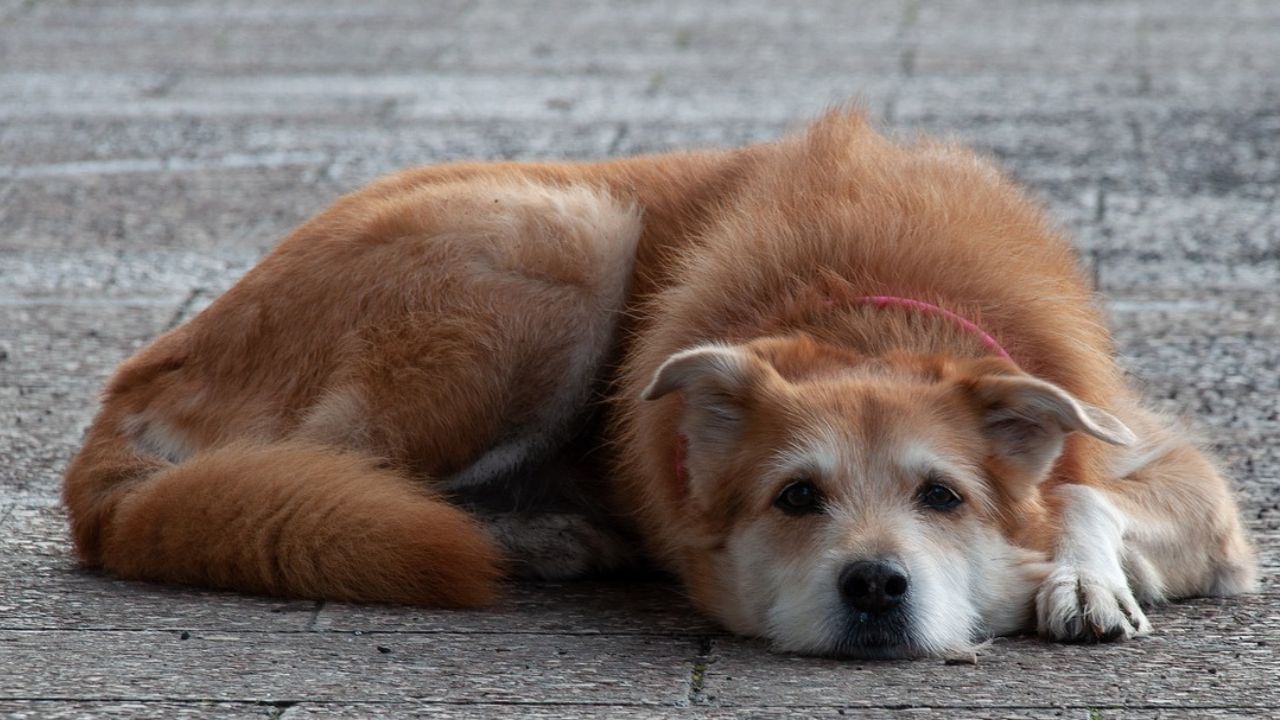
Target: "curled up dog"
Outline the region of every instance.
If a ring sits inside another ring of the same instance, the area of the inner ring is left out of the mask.
[[[1177,424],[1146,409],[1115,363],[1110,338],[1069,245],[1006,177],[967,150],[944,143],[894,144],[853,114],[834,111],[794,137],[736,150],[659,155],[585,164],[460,164],[410,169],[352,193],[298,228],[230,290],[190,321],[158,338],[117,370],[63,489],[82,562],[127,577],[300,597],[461,607],[490,603],[505,573],[566,578],[626,561],[624,532],[639,535],[648,558],[677,575],[699,608],[734,632],[767,638],[780,650],[846,656],[913,656],[957,653],[990,636],[1030,631],[1061,641],[1111,641],[1151,632],[1143,607],[1177,597],[1246,593],[1256,583],[1256,565],[1227,482]]]

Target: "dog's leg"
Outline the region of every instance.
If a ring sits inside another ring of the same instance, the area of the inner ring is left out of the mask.
[[[1209,461],[1189,440],[1167,431],[1153,430],[1146,443],[1118,454],[1115,478],[1095,487],[1063,484],[1054,489],[1062,503],[1062,528],[1056,558],[1056,567],[1036,598],[1040,633],[1057,640],[1105,641],[1149,633],[1150,625],[1139,606],[1179,597],[1238,594],[1253,589],[1257,579],[1252,548],[1246,540],[1228,486]]]
[[[1131,588],[1123,566],[1125,535],[1130,524],[1128,519],[1101,490],[1082,485],[1061,485],[1055,489],[1063,508],[1061,515],[1062,528],[1054,558],[1054,568],[1041,587],[1036,600],[1039,632],[1052,639],[1063,641],[1107,641],[1150,633],[1151,627]]]
[[[1125,566],[1142,600],[1151,602],[1182,597],[1235,595],[1257,589],[1256,555],[1244,532],[1230,486],[1206,455],[1185,437],[1170,435],[1143,460],[1151,460],[1122,474],[1121,479],[1107,483],[1106,490],[1129,520],[1125,540]]]
[[[622,523],[610,513],[606,487],[602,480],[608,470],[584,457],[580,444],[567,449],[553,460],[504,480],[489,483],[462,496],[465,505],[482,523],[505,550],[511,572],[519,577],[555,580],[638,567],[641,561],[637,539],[627,536]]]
[[[480,520],[507,554],[509,572],[518,577],[548,580],[563,580],[617,569],[635,563],[633,547],[616,528],[583,514],[571,513],[533,513],[510,512],[491,515],[479,515]]]

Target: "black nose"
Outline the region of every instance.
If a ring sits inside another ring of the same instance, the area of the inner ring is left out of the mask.
[[[883,613],[894,609],[900,604],[908,589],[909,583],[905,572],[897,564],[883,560],[859,561],[851,564],[842,571],[839,578],[840,592],[846,603],[860,611],[870,613]]]

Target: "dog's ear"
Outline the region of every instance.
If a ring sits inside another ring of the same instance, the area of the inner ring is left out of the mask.
[[[692,445],[707,449],[728,450],[740,435],[745,425],[756,392],[766,384],[783,381],[774,368],[751,352],[741,347],[717,344],[709,344],[678,352],[668,358],[657,370],[650,384],[642,393],[642,399],[653,400],[677,391],[683,392],[687,404],[680,428]]]
[[[1120,420],[1103,410],[1082,402],[1054,384],[1023,374],[992,374],[966,380],[963,384],[982,412],[983,431],[991,444],[993,454],[1036,482],[1043,479],[1062,450],[1066,435],[1072,432],[1081,432],[1113,445],[1130,445],[1138,440],[1133,432]]]

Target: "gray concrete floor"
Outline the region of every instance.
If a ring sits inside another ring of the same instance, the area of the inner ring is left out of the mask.
[[[416,714],[437,717],[861,716],[866,717],[1273,717],[1280,713],[1280,591],[1273,578],[1280,560],[1280,311],[1276,298],[1280,276],[1280,3],[1201,0],[1074,2],[879,0],[868,2],[589,2],[233,0],[0,1],[0,714],[24,716],[280,716]],[[1125,363],[1160,403],[1192,415],[1235,479],[1268,576],[1262,594],[1232,601],[1200,600],[1156,610],[1154,637],[1108,647],[1052,646],[1025,639],[999,641],[974,665],[836,662],[774,655],[758,643],[730,637],[697,617],[674,588],[657,582],[515,587],[496,611],[460,613],[278,601],[120,582],[75,568],[56,491],[106,372],[149,338],[201,308],[295,224],[342,192],[392,168],[461,158],[586,158],[771,138],[834,102],[857,96],[885,128],[904,135],[924,131],[960,137],[998,158],[1027,183],[1077,239],[1116,326]]]

